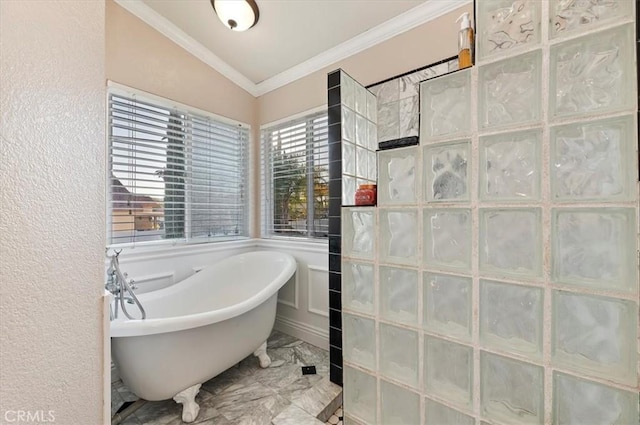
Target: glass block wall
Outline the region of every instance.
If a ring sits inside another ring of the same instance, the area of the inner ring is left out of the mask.
[[[501,1],[478,1],[478,65],[421,83],[420,145],[378,152],[378,207],[342,209],[342,300],[345,424],[635,424],[639,423],[638,230],[638,201],[636,47],[633,2]]]
[[[419,136],[419,86],[420,82],[458,69],[458,61],[457,56],[442,61],[421,69],[410,72],[366,87],[375,95],[377,102],[377,119],[378,123],[377,134],[378,142],[387,142],[393,140]]]
[[[330,380],[339,385],[343,385],[343,342],[341,253],[342,249],[342,236],[341,210],[342,206],[354,205],[356,189],[362,184],[375,184],[377,173],[377,99],[373,94],[343,71],[339,69],[329,73],[327,78],[328,90],[328,137],[329,159],[329,306]]]
[[[343,71],[340,71],[340,95],[342,119],[341,123],[342,137],[341,145],[342,151],[342,205],[355,205],[355,192],[360,185],[367,184],[376,184],[377,166],[376,158],[377,142],[377,101],[374,95]]]

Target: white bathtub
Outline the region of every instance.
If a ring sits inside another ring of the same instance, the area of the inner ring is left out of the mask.
[[[117,320],[111,321],[112,357],[126,386],[139,397],[151,401],[172,398],[182,391],[211,379],[235,364],[261,347],[271,333],[275,319],[277,292],[292,276],[297,268],[293,257],[282,252],[260,251],[241,254],[227,258],[170,287],[139,295],[139,299],[148,314],[146,320],[127,320],[121,312]],[[128,305],[129,314],[139,315],[135,305]]]

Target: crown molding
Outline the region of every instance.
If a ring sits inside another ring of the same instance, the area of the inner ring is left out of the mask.
[[[163,16],[139,0],[113,0],[119,5],[165,36],[184,49],[252,95],[258,97],[256,84],[249,79],[179,28],[174,24]]]
[[[351,39],[321,53],[276,75],[256,84],[183,31],[170,21],[139,0],[115,0],[115,2],[136,16],[187,51],[251,94],[256,97],[260,96],[281,87],[382,42],[441,16],[469,3],[473,0],[429,0]]]
[[[257,84],[257,95],[260,96],[349,57],[400,34],[435,19],[464,5],[472,3],[472,0],[429,0],[379,25],[309,59]]]

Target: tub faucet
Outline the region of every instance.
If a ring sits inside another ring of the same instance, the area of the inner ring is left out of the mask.
[[[125,305],[125,301],[129,304],[136,304],[141,313],[141,320],[146,319],[146,312],[133,291],[137,289],[133,279],[127,280],[128,274],[122,272],[119,265],[118,257],[121,251],[114,251],[114,255],[112,255],[110,265],[107,271],[107,280],[104,288],[114,295],[115,299],[115,314],[111,314],[112,320],[118,318],[118,307],[120,307],[125,315],[128,319],[135,320],[128,312]],[[130,296],[124,296],[127,291]]]

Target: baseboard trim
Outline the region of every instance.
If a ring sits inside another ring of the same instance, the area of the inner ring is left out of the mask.
[[[329,349],[329,335],[328,331],[311,325],[278,315],[277,315],[274,327],[276,330],[284,332],[320,348],[327,350]]]

